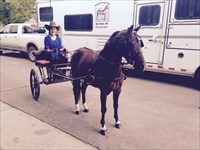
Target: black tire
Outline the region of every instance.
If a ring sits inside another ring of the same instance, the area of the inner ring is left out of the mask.
[[[40,95],[40,85],[38,76],[34,69],[31,69],[30,76],[30,87],[31,89],[32,97],[37,101]]]
[[[36,58],[33,54],[33,52],[37,50],[37,48],[33,45],[32,45],[28,47],[28,52],[27,50],[28,57],[31,62],[33,62],[37,59]]]

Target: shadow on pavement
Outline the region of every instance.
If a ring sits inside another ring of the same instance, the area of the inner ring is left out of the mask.
[[[131,70],[133,71],[127,70],[125,70],[123,71],[126,76],[129,77],[139,78],[140,79],[153,81],[158,82],[169,84],[171,84],[185,87],[197,90],[197,86],[195,82],[194,78],[185,76],[182,76],[170,74],[161,73],[153,72],[144,71],[146,72],[138,72]]]
[[[23,52],[11,51],[3,51],[3,52],[0,56],[4,56],[16,58],[25,59],[29,60],[28,57],[28,55],[27,54]]]

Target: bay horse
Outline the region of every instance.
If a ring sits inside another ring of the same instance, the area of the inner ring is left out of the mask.
[[[93,50],[89,49],[85,47],[77,49],[72,56],[71,61],[71,69],[72,77],[76,79],[72,81],[74,97],[75,99],[76,114],[80,114],[79,102],[81,92],[82,94],[82,101],[84,109],[84,113],[89,111],[88,107],[86,103],[86,90],[88,85],[91,85],[100,89],[101,111],[102,114],[100,124],[101,122],[101,128],[100,133],[106,136],[107,130],[105,124],[105,114],[107,110],[106,105],[107,96],[113,91],[113,104],[114,110],[115,128],[121,128],[121,126],[118,115],[118,101],[121,91],[122,83],[123,85],[124,76],[122,72],[122,67],[121,62],[123,56],[127,61],[128,63],[133,64],[134,61],[135,70],[136,69],[144,70],[144,58],[141,49],[141,44],[142,42],[137,33],[140,27],[133,30],[133,26],[127,28],[129,29],[114,32],[106,43],[103,49],[98,53]]]

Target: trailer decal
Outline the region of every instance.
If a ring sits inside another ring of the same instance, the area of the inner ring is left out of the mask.
[[[109,17],[110,13],[109,14],[110,10],[110,3],[104,2],[102,2],[95,5],[95,16],[96,28],[108,28]]]

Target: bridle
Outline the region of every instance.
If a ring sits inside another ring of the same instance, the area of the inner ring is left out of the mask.
[[[129,40],[130,36],[128,35],[124,35],[126,36],[119,35],[121,36],[117,36],[113,37],[106,42],[106,44],[107,44],[116,40],[118,40],[124,43],[124,45],[129,45],[127,44],[131,42]],[[99,54],[99,52],[94,52],[96,56],[103,60],[105,62],[109,64],[111,65],[109,66],[121,65],[121,63],[112,62],[108,60]],[[137,55],[141,54],[142,52],[143,51],[136,52],[132,50],[128,50],[131,55],[131,56],[128,57],[134,57],[132,58],[137,59]],[[137,33],[137,32],[134,31],[132,34],[134,34],[139,42],[141,42],[141,47],[143,47],[143,42],[141,38]],[[125,32],[124,34],[126,34]]]

